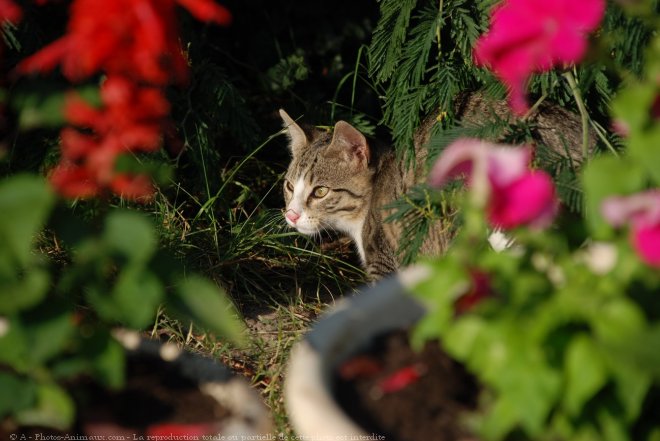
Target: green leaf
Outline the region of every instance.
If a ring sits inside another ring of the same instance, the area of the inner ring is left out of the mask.
[[[17,412],[28,408],[34,404],[36,397],[36,388],[34,383],[28,380],[0,371],[0,398],[0,419],[7,415],[13,414]]]
[[[487,327],[482,318],[475,316],[468,315],[457,321],[447,332],[443,341],[445,349],[453,356],[460,360],[466,360],[475,349],[479,338]]]
[[[240,340],[242,327],[237,319],[233,307],[222,290],[212,282],[200,276],[193,275],[187,277],[178,284],[177,289],[179,304],[177,308],[196,324],[211,331],[235,340]]]
[[[19,175],[7,179],[0,184],[0,240],[0,253],[10,253],[20,266],[25,267],[30,259],[30,255],[33,239],[46,220],[54,203],[54,196],[47,184],[42,178],[28,175]]]
[[[0,314],[13,314],[21,310],[27,309],[39,303],[44,297],[50,287],[51,278],[50,273],[42,269],[36,268],[31,268],[29,272],[25,273],[13,280],[7,280],[0,282]]]
[[[153,228],[150,222],[142,215],[136,212],[122,211],[116,211],[111,213],[107,216],[103,239],[108,249],[117,252],[126,257],[131,261],[137,263],[145,263],[150,259],[156,250],[157,246],[157,239]]]
[[[0,364],[8,364],[15,370],[22,373],[25,369],[25,361],[26,353],[29,347],[27,343],[23,330],[23,326],[18,322],[17,317],[11,320],[7,320],[8,324],[8,328],[0,338]]]
[[[125,379],[125,351],[122,345],[115,340],[107,329],[103,328],[85,330],[83,337],[78,341],[78,345],[69,357],[57,360],[53,365],[51,370],[53,377],[58,380],[75,378],[85,375],[93,377],[99,384],[111,389],[118,389],[124,385]]]
[[[72,318],[72,314],[65,304],[59,304],[51,302],[42,306],[37,310],[25,315],[22,320],[26,344],[29,349],[28,354],[29,360],[35,364],[42,364],[61,352],[69,343],[75,329]]]
[[[616,345],[626,345],[631,341],[635,341],[635,339],[646,327],[646,321],[644,313],[636,303],[625,297],[621,297],[609,301],[599,307],[597,311],[592,311],[592,315],[590,321],[599,340],[607,344]]]
[[[547,364],[544,352],[540,349],[537,341],[528,333],[519,331],[528,327],[524,324],[518,322],[494,323],[484,329],[478,341],[478,345],[469,361],[470,370],[479,373],[481,380],[495,391],[498,397],[506,402],[507,419],[513,418],[510,413],[515,415],[515,424],[519,426],[533,439],[540,437],[544,430],[548,417],[560,397],[561,387],[561,375]]]
[[[631,157],[635,158],[639,164],[644,167],[653,180],[656,185],[660,185],[660,167],[657,166],[660,164],[660,124],[657,124],[650,129],[643,132],[631,133],[628,142],[628,146]]]
[[[655,95],[655,85],[649,82],[645,83],[640,83],[630,84],[621,91],[612,103],[612,115],[616,118],[626,122],[629,128],[632,133],[639,131],[646,125],[650,118],[651,114],[649,110]]]
[[[614,415],[608,411],[603,409],[598,413],[598,420],[602,429],[602,435],[600,439],[604,441],[631,441],[629,434],[630,430],[622,419],[618,415]]]
[[[93,366],[95,373],[95,378],[111,389],[118,389],[123,386],[125,379],[125,351],[121,344],[111,338],[108,338],[105,346],[101,352],[93,359]]]
[[[122,271],[118,276],[115,285],[111,288],[97,284],[88,287],[87,293],[90,303],[95,307],[98,314],[107,321],[121,323],[132,328],[140,329],[152,323],[159,304],[162,300],[164,289],[159,279],[151,273],[137,266],[130,266]]]
[[[625,157],[619,158],[608,156],[593,159],[585,168],[582,178],[585,193],[586,205],[586,215],[589,226],[596,237],[607,237],[612,230],[601,215],[601,204],[606,197],[616,195],[624,195],[636,192],[643,188],[646,178],[646,174],[637,163]]]
[[[152,323],[157,311],[158,306],[162,300],[163,296],[163,287],[159,279],[149,272],[138,269],[134,267],[129,267],[120,274],[114,287],[112,293],[112,299],[116,303],[118,315],[117,319],[132,328],[142,328]]]
[[[641,330],[635,334],[626,334],[627,329],[622,329],[627,337],[611,342],[606,353],[608,366],[612,374],[616,393],[625,413],[625,419],[630,422],[635,421],[642,410],[648,394],[654,383],[654,379],[660,379],[660,354],[657,349],[660,345],[660,325]],[[612,327],[617,328],[616,322]]]
[[[36,82],[30,82],[12,93],[11,105],[18,115],[19,127],[24,130],[43,127],[48,128],[56,128],[62,126],[66,122],[64,114],[64,107],[67,97],[73,90],[63,88],[62,84],[51,81],[40,80]],[[92,106],[100,106],[100,97],[97,85],[86,85],[76,89],[77,94]]]
[[[608,379],[607,368],[600,348],[596,346],[592,339],[584,335],[580,335],[573,340],[567,349],[565,364],[566,385],[563,402],[569,414],[575,417],[580,416],[584,405],[590,399],[604,386]]]
[[[36,397],[36,405],[31,409],[25,410],[16,414],[16,419],[19,424],[53,428],[59,430],[65,430],[71,427],[74,421],[75,413],[75,406],[70,396],[60,387],[54,384],[41,384],[37,386]]]
[[[484,439],[497,441],[502,439],[515,428],[518,422],[518,404],[506,398],[498,398],[494,405],[487,414],[480,428],[480,433]]]

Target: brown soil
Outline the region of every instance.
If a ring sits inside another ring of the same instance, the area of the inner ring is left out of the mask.
[[[409,346],[407,332],[395,332],[376,339],[368,351],[357,356],[341,366],[335,379],[335,393],[340,404],[351,417],[368,433],[384,435],[387,441],[415,441],[424,440],[447,441],[475,440],[461,424],[461,417],[463,413],[476,407],[478,388],[474,380],[463,367],[443,352],[438,344],[428,342],[420,353],[415,353]],[[395,392],[383,393],[383,382],[397,372],[412,368],[420,374],[409,384]]]
[[[109,422],[134,429],[138,432],[144,431],[147,427],[165,423],[172,424],[183,424],[206,423],[217,421],[229,415],[228,411],[222,407],[212,398],[202,393],[194,382],[182,376],[172,363],[168,363],[151,356],[134,356],[129,358],[127,369],[127,381],[124,389],[116,393],[95,387],[94,394],[88,394],[80,399],[88,402],[79,404],[79,408],[82,412],[81,419],[86,426]]]
[[[111,436],[122,436],[129,440],[139,436],[146,440],[150,430],[174,430],[176,435],[191,433],[211,427],[216,432],[214,424],[230,416],[230,412],[219,404],[216,400],[201,392],[189,373],[182,375],[181,367],[169,362],[164,361],[152,354],[142,354],[128,356],[127,365],[127,380],[123,389],[119,391],[111,391],[85,378],[78,378],[67,386],[75,400],[78,416],[75,426],[69,431],[65,432],[50,428],[34,427],[29,426],[18,428],[6,425],[0,419],[0,440],[10,439],[9,434],[15,435],[21,439],[35,440],[39,434],[64,436],[74,434],[94,435],[106,439]],[[203,365],[211,371],[214,367],[210,362]],[[214,372],[208,372],[207,376],[212,377]]]

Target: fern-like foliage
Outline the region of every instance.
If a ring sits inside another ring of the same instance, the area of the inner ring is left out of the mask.
[[[389,128],[398,153],[410,156],[414,155],[413,139],[421,120],[430,114],[440,115],[428,146],[428,163],[433,162],[446,146],[459,137],[473,137],[514,144],[534,143],[535,149],[535,165],[550,172],[556,181],[557,192],[565,207],[571,212],[580,213],[583,205],[578,176],[580,165],[569,151],[575,152],[578,147],[566,145],[564,154],[555,146],[546,146],[533,137],[537,129],[533,120],[498,117],[494,114],[488,117],[462,121],[462,115],[456,113],[463,97],[476,91],[496,100],[506,99],[506,89],[489,70],[475,67],[472,52],[476,39],[487,30],[490,11],[500,0],[379,0],[381,17],[373,34],[368,53],[369,74],[376,85],[385,91],[381,98],[383,106],[383,124]],[[592,36],[591,51],[609,59],[609,63],[590,64],[588,54],[585,62],[572,69],[580,94],[587,105],[589,128],[598,143],[592,154],[601,149],[617,150],[619,144],[615,136],[602,128],[609,126],[609,103],[619,85],[620,77],[640,74],[644,55],[641,51],[651,36],[651,31],[644,23],[623,13],[615,4],[610,4],[600,29]],[[429,199],[423,190],[417,189],[396,204],[389,220],[402,222],[405,234],[401,251],[405,262],[410,261],[419,247],[430,222],[442,213],[440,200]],[[530,103],[558,105],[577,114],[575,93],[559,69],[532,76],[528,85]],[[652,7],[658,10],[659,0],[650,0]]]
[[[485,29],[488,7],[494,2],[490,1],[446,0],[439,3],[425,1],[415,9],[416,1],[402,1],[382,0],[381,5],[381,18],[374,34],[369,50],[369,68],[372,78],[379,84],[385,87],[383,123],[391,128],[396,150],[411,152],[413,135],[423,116],[435,111],[450,110],[453,98],[461,91],[475,83],[475,70],[471,63],[471,48],[478,35]]]
[[[383,99],[384,115],[382,123],[391,129],[395,146],[399,152],[412,152],[413,135],[422,118],[430,113],[443,111],[447,112],[447,123],[453,122],[453,102],[460,93],[482,89],[493,97],[504,97],[504,88],[488,71],[474,67],[472,60],[472,49],[477,38],[487,29],[490,11],[498,0],[380,0],[381,17],[373,34],[368,53],[369,71],[371,78],[386,90]],[[643,56],[640,50],[650,38],[651,32],[639,19],[629,17],[614,5],[609,8],[593,46],[610,57],[612,66],[607,72],[604,67],[583,63],[576,71],[580,91],[586,102],[592,119],[605,125],[609,111],[608,104],[618,85],[619,71],[624,70],[636,74],[640,72]],[[529,86],[530,99],[534,100],[540,97],[572,110],[577,110],[573,93],[559,71],[552,71],[532,77]],[[652,0],[652,7],[658,9],[658,0]]]
[[[417,4],[417,0],[381,0],[381,17],[376,28],[373,33],[373,42],[369,49],[370,74],[375,77],[377,81],[382,83],[388,81],[394,72],[401,54],[404,43],[406,39],[412,11]]]
[[[458,193],[456,187],[451,187],[442,192],[437,192],[424,185],[414,187],[406,196],[385,207],[392,213],[384,221],[389,222],[398,222],[402,228],[402,236],[407,239],[400,242],[398,251],[402,265],[408,265],[414,261],[425,240],[430,228],[435,224],[441,223],[442,227],[447,229],[448,236],[452,236],[452,231],[458,226],[452,222],[456,213],[454,208],[456,205],[455,200]]]

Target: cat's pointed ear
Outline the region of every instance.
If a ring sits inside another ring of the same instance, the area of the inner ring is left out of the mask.
[[[302,128],[282,109],[280,109],[279,113],[283,121],[283,125],[287,130],[290,142],[290,149],[293,155],[295,156],[303,149],[307,146],[308,142],[306,135]]]
[[[355,162],[359,165],[363,166],[367,166],[370,160],[370,150],[366,139],[362,133],[345,121],[339,121],[335,124],[332,144],[340,148],[345,158],[350,162]]]

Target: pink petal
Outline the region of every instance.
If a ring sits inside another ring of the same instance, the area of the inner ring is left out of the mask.
[[[491,223],[495,226],[505,229],[510,229],[525,224],[540,228],[545,227],[551,223],[556,213],[557,205],[554,188],[551,178],[545,172],[530,172],[507,187],[495,187],[492,196],[489,208],[489,215]]]
[[[474,48],[474,57],[476,65],[485,66],[493,71],[509,90],[509,102],[515,113],[522,116],[528,108],[525,96],[526,81],[534,72],[551,70],[554,66],[575,63],[582,58],[586,49],[586,34],[597,27],[604,13],[605,5],[603,0],[505,0],[492,10],[491,26],[488,32],[479,38]]]
[[[562,32],[564,33],[559,33],[551,40],[552,50],[552,58],[555,63],[570,64],[579,62],[583,57],[587,47],[587,44],[583,36],[577,33],[571,32]]]
[[[464,138],[460,138],[445,148],[440,157],[434,165],[429,175],[429,184],[436,187],[440,187],[452,179],[470,175],[472,168],[472,163],[479,158],[486,157],[488,144],[478,139]]]
[[[657,225],[647,227],[633,228],[632,237],[633,245],[642,260],[649,265],[660,268],[660,224],[655,224]]]
[[[530,147],[520,147],[501,145],[491,145],[487,155],[489,180],[494,187],[504,187],[513,183],[529,173],[529,165],[531,161],[532,151]]]
[[[570,11],[572,16],[578,19],[580,28],[585,32],[591,32],[598,26],[604,15],[605,9],[605,2],[602,0],[581,0],[579,1],[570,1]]]
[[[614,227],[620,227],[631,221],[640,226],[647,226],[660,224],[660,189],[655,189],[629,196],[616,196],[608,198],[601,203],[601,213],[607,222]]]
[[[447,147],[436,162],[431,171],[429,178],[430,185],[440,187],[452,179],[462,177],[470,177],[475,162],[485,162],[484,170],[487,170],[489,180],[493,185],[501,187],[508,185],[521,177],[528,172],[528,168],[531,158],[531,149],[527,147],[518,147],[503,145],[499,145],[473,138],[460,138]]]

